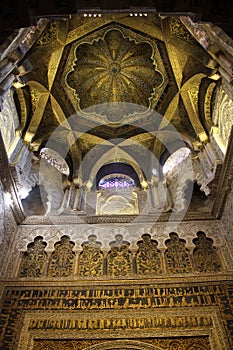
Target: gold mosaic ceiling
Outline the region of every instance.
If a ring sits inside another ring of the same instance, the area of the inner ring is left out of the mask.
[[[153,98],[157,102],[165,86],[163,74],[157,70],[156,55],[159,57],[158,51],[150,45],[148,41],[137,42],[135,39],[130,39],[129,33],[127,38],[127,31],[123,31],[115,26],[111,26],[110,29],[101,30],[103,36],[93,40],[93,35],[89,36],[91,42],[78,44],[75,53],[75,59],[72,63],[73,69],[67,76],[67,83],[68,87],[73,88],[78,104],[73,105],[78,109],[90,111],[98,104],[122,102],[135,104],[136,111],[140,113],[140,106],[144,106],[148,108],[152,108]],[[105,116],[109,122],[117,122],[121,121],[123,117],[129,117],[127,110],[127,106],[122,110],[115,114],[105,112]]]
[[[192,144],[208,139],[208,112],[211,106],[211,99],[215,84],[208,76],[211,72],[209,55],[197,43],[179,20],[171,17],[161,18],[154,14],[138,18],[123,14],[105,14],[98,18],[86,18],[82,15],[73,16],[69,19],[48,20],[46,28],[32,48],[25,56],[24,62],[29,62],[31,69],[24,77],[26,84],[16,90],[22,117],[21,129],[24,140],[31,145],[32,150],[37,151],[45,144],[57,127],[61,126],[56,136],[57,143],[69,150],[69,161],[72,169],[92,147],[105,143],[108,148],[115,144],[113,140],[118,139],[117,148],[122,146],[127,153],[135,142],[143,148],[137,147],[137,152],[141,153],[145,147],[160,157],[164,148],[153,133],[154,111],[161,117],[158,122],[158,129],[166,128],[168,120],[184,138]],[[76,115],[75,122],[69,117]]]

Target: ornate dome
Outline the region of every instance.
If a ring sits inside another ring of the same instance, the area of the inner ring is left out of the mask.
[[[111,113],[107,117],[109,121],[116,122],[121,120],[123,116],[127,115],[127,104],[136,104],[134,112],[145,111],[145,107],[150,109],[150,101],[154,93],[154,89],[159,87],[163,82],[163,76],[156,68],[156,63],[153,57],[153,47],[146,41],[136,42],[136,40],[125,36],[120,29],[108,29],[102,37],[89,43],[82,43],[76,47],[76,58],[73,69],[67,76],[67,82],[70,87],[74,89],[76,97],[82,110],[95,111],[92,107],[101,104],[121,102],[121,109],[116,109]],[[103,114],[99,108],[96,112]],[[122,102],[126,104],[122,110]],[[144,105],[144,109],[139,107]]]

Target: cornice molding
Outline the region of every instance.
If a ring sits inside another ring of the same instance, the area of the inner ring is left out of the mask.
[[[172,217],[171,222],[188,222],[198,220],[216,220],[216,217],[210,213],[190,212],[192,213],[186,213],[185,217],[181,219],[181,213],[177,213],[177,216],[172,213],[162,213],[158,219],[158,214],[140,215],[110,215],[102,216],[78,215],[72,215],[50,216],[34,216],[26,217],[22,223],[24,225],[53,225],[76,224],[94,224],[117,223],[129,223],[131,222],[144,223],[167,222]]]
[[[158,277],[154,278],[147,278],[147,279],[140,277],[118,277],[114,278],[105,276],[96,278],[94,288],[104,286],[108,287],[121,286],[133,288],[137,288],[139,286],[150,286],[155,283],[159,288],[159,286],[163,287],[167,286],[169,287],[172,282],[173,287],[185,286],[189,286],[191,284],[205,284],[214,285],[218,282],[225,282],[231,280],[232,272],[219,273],[219,275],[213,274],[206,274],[206,276],[201,275],[198,273],[194,274],[188,274],[188,279],[184,280],[184,276],[175,276],[169,275],[165,277],[163,276]],[[5,288],[14,287],[47,287],[51,287],[62,288],[67,287],[77,289],[87,287],[93,288],[93,278],[76,276],[72,278],[68,277],[59,279],[57,278],[46,277],[42,278],[23,278],[19,279],[11,278],[3,278],[2,283]]]

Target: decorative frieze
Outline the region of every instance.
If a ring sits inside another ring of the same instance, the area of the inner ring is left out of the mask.
[[[202,336],[182,337],[178,336],[174,339],[169,338],[143,338],[139,340],[138,338],[128,340],[128,339],[117,339],[112,340],[104,339],[96,339],[88,340],[90,339],[80,340],[75,339],[69,340],[51,340],[35,339],[34,344],[33,350],[43,350],[47,347],[48,348],[56,348],[56,350],[73,349],[82,350],[80,349],[91,350],[99,350],[120,349],[118,350],[126,349],[130,347],[130,349],[145,350],[150,350],[173,349],[175,348],[180,350],[186,349],[190,349],[197,350],[195,349],[210,350],[211,346],[209,341],[208,336]]]
[[[45,330],[49,329],[58,330],[73,330],[77,329],[81,331],[86,330],[116,330],[120,329],[127,330],[142,329],[147,330],[153,328],[153,329],[176,328],[183,328],[188,326],[193,325],[201,327],[204,326],[212,326],[213,322],[211,316],[198,316],[200,317],[194,316],[183,317],[185,316],[159,318],[156,316],[154,317],[133,317],[125,318],[99,319],[81,319],[83,318],[71,319],[69,318],[63,319],[32,320],[29,325],[29,331],[34,330]]]
[[[0,340],[4,350],[15,349],[14,345],[16,338],[19,339],[19,345],[25,348],[31,336],[42,339],[57,339],[86,337],[94,334],[101,339],[107,335],[103,332],[107,331],[110,338],[117,332],[118,336],[127,331],[128,337],[133,337],[136,333],[140,337],[141,332],[145,332],[149,335],[158,334],[165,336],[179,335],[204,334],[209,336],[214,350],[230,349],[229,343],[232,339],[232,288],[229,284],[185,285],[168,285],[164,287],[151,285],[111,286],[96,286],[91,288],[75,287],[26,287],[5,287],[1,319],[2,331],[0,335]],[[221,325],[220,318],[224,320],[226,328]],[[228,339],[224,333],[227,332]]]
[[[207,238],[204,232],[198,231],[198,238],[192,239],[196,247],[191,251],[186,246],[186,240],[180,239],[177,233],[171,232],[169,236],[170,239],[165,240],[166,250],[163,249],[161,254],[157,247],[158,243],[156,240],[151,240],[151,235],[147,234],[143,234],[140,241],[137,242],[138,249],[130,248],[130,242],[124,240],[122,234],[117,234],[114,241],[109,242],[110,249],[106,249],[100,250],[101,242],[96,242],[96,236],[92,234],[88,238],[88,242],[83,242],[82,245],[83,250],[76,253],[73,250],[75,243],[71,241],[69,236],[65,235],[60,238],[62,239],[54,244],[54,250],[51,255],[47,258],[47,253],[44,251],[47,244],[43,241],[43,237],[39,236],[34,239],[34,242],[28,243],[27,250],[21,257],[21,263],[18,275],[20,277],[73,277],[77,275],[75,268],[77,263],[78,274],[82,277],[87,276],[97,277],[103,275],[118,277],[138,275],[145,275],[156,276],[170,274],[178,274],[198,272],[210,273],[224,271],[219,254],[221,253],[213,245],[213,239]]]

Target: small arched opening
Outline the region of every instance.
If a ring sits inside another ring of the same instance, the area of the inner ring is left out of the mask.
[[[100,168],[96,176],[97,199],[96,210],[96,215],[113,215],[138,214],[138,197],[137,192],[141,187],[138,175],[131,165],[124,163],[113,163],[107,164]]]

